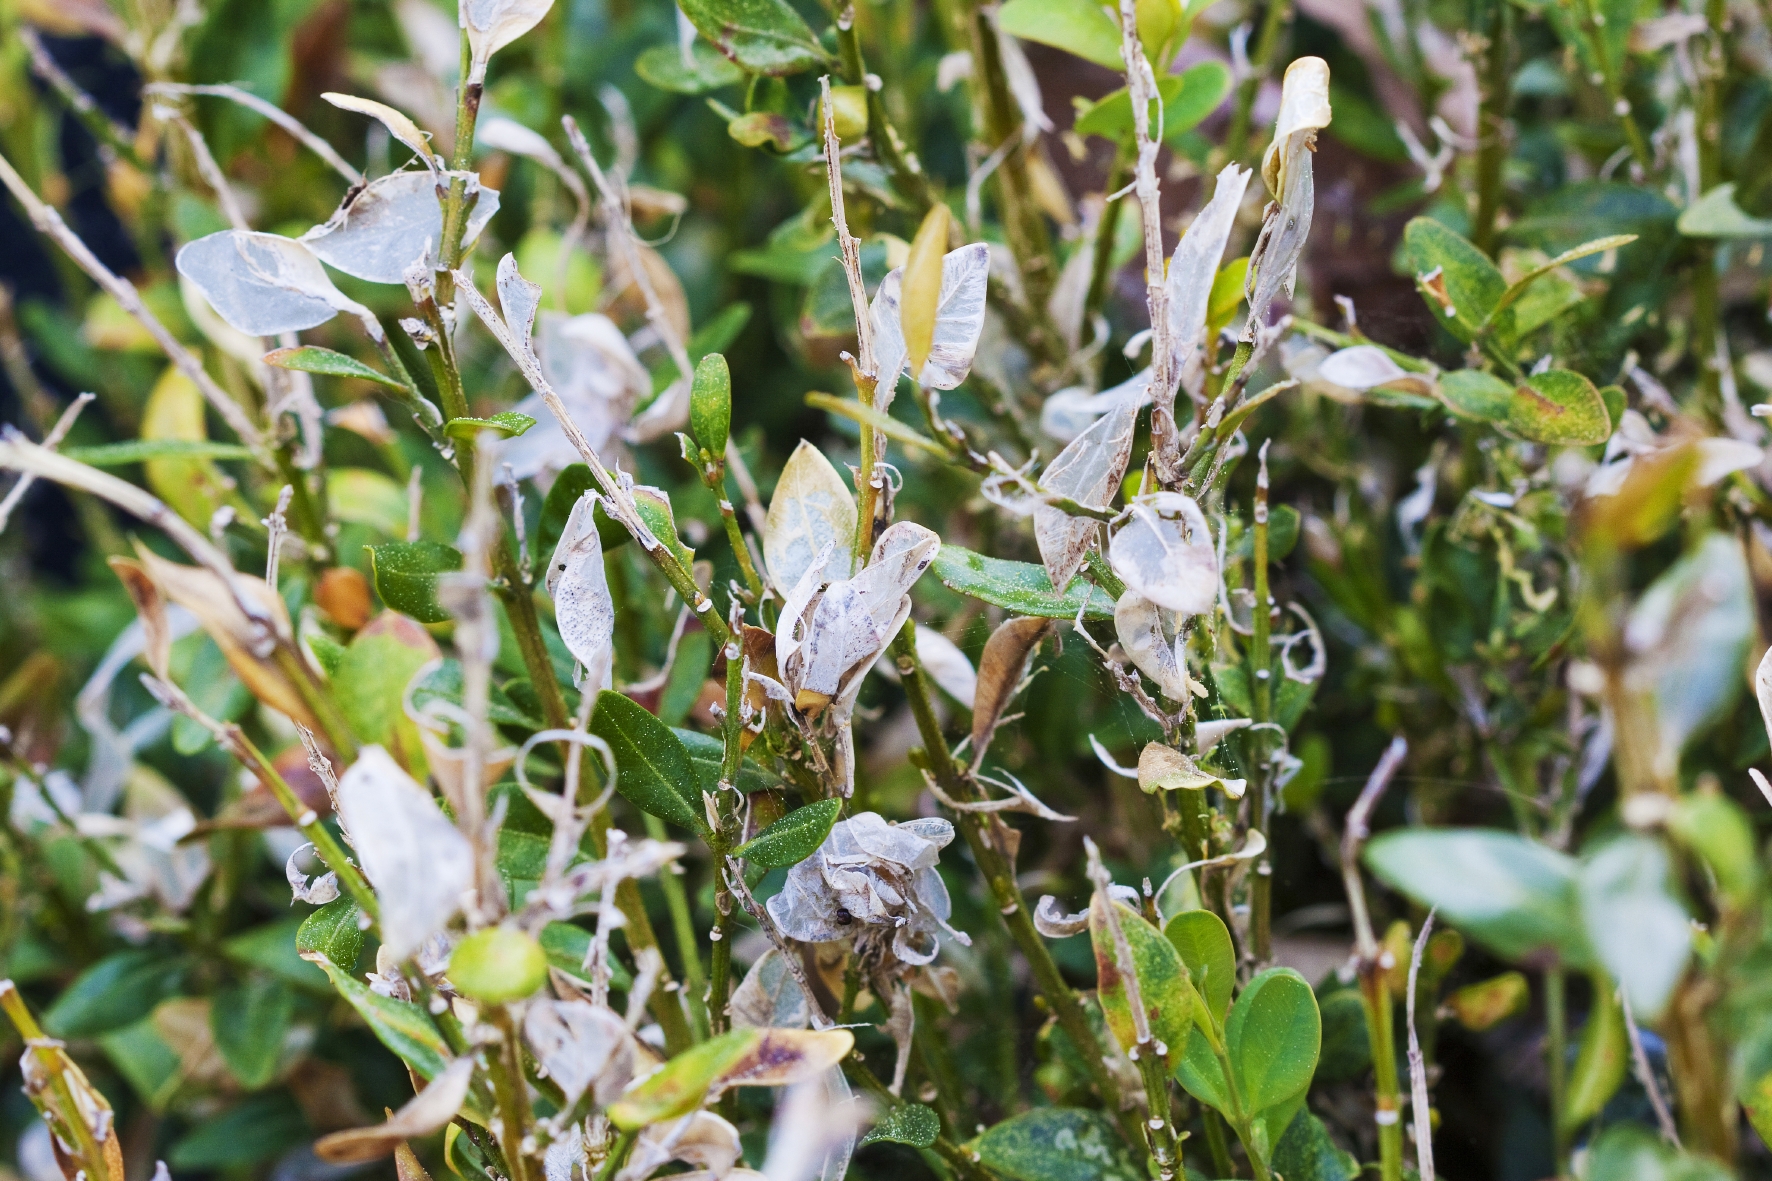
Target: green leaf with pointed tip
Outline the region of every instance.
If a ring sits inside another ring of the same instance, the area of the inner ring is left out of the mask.
[[[931,567],[937,578],[950,589],[1025,616],[1073,619],[1086,602],[1084,619],[1098,621],[1113,619],[1114,602],[1108,595],[1079,574],[1063,594],[1054,591],[1042,565],[987,557],[957,546],[943,544]]]
[[[1442,400],[1458,416],[1496,423],[1505,423],[1513,397],[1513,389],[1505,382],[1484,370],[1464,369],[1443,374],[1438,387]]]
[[[265,354],[263,359],[266,364],[285,369],[326,376],[355,378],[372,382],[404,392],[406,388],[401,382],[342,353],[316,346],[277,349]]]
[[[1121,52],[1121,38],[1117,23],[1092,0],[1010,0],[998,10],[997,22],[1000,32],[1055,47],[1117,72],[1125,70]]]
[[[88,1038],[129,1025],[148,1015],[161,1000],[178,994],[189,968],[185,960],[170,958],[152,949],[118,951],[96,962],[79,974],[44,1013],[41,1022],[49,1036],[61,1038]]]
[[[1191,130],[1218,108],[1230,91],[1232,83],[1230,69],[1219,62],[1207,61],[1195,65],[1178,75],[1165,75],[1158,82],[1159,95],[1163,105],[1163,131],[1166,140]],[[1072,130],[1081,135],[1096,135],[1117,142],[1133,133],[1130,96],[1123,87],[1096,102],[1078,115]]]
[[[429,541],[396,542],[364,547],[369,551],[374,585],[385,605],[422,623],[435,624],[446,622],[451,618],[436,599],[438,575],[462,569],[463,560],[460,552],[445,544]]]
[[[723,772],[724,745],[721,738],[682,728],[673,728],[673,732],[688,752],[703,791],[714,792]],[[741,764],[738,787],[745,794],[782,788],[782,780],[775,774],[760,767],[754,758],[747,757]]]
[[[360,909],[350,897],[341,897],[319,908],[302,921],[295,937],[295,949],[301,956],[320,955],[345,972],[354,971],[365,941]]]
[[[1059,1107],[1039,1107],[1000,1122],[970,1141],[967,1146],[988,1170],[1009,1181],[1145,1181],[1145,1171],[1134,1163],[1115,1125],[1099,1111]]]
[[[906,1103],[886,1111],[861,1139],[858,1146],[863,1147],[880,1142],[889,1142],[905,1144],[920,1148],[930,1148],[940,1135],[940,1118],[933,1109],[921,1103]]]
[[[1165,922],[1164,935],[1177,951],[1188,970],[1197,992],[1205,1002],[1216,1022],[1222,1026],[1227,1017],[1235,984],[1236,957],[1229,933],[1221,919],[1209,910],[1181,911]]]
[[[285,1040],[295,1012],[296,994],[288,985],[274,978],[260,977],[245,983],[220,990],[213,998],[209,1020],[216,1045],[231,1074],[246,1090],[257,1090],[269,1084],[275,1076]]]
[[[1497,305],[1498,310],[1509,307],[1523,296],[1533,283],[1561,267],[1584,258],[1614,250],[1636,241],[1637,234],[1617,234],[1590,240],[1561,253],[1556,257],[1537,267],[1509,286]]]
[[[690,62],[685,64],[680,47],[676,43],[653,46],[643,51],[635,61],[635,73],[644,81],[657,88],[679,94],[698,95],[743,81],[745,73],[705,41],[698,38],[690,46]]]
[[[700,1106],[713,1083],[744,1058],[763,1035],[759,1029],[738,1029],[694,1046],[670,1059],[658,1070],[627,1090],[608,1110],[609,1119],[619,1128],[632,1130],[684,1115]]]
[[[756,74],[791,75],[833,62],[804,20],[786,0],[685,0],[680,9],[699,32],[742,68]]]
[[[165,459],[251,459],[252,451],[244,445],[205,440],[165,439],[151,439],[78,447],[63,448],[61,454],[94,467],[112,467]]]
[[[1134,910],[1121,902],[1113,903],[1129,948],[1139,994],[1152,1037],[1158,1042],[1166,1059],[1178,1057],[1185,1047],[1192,1021],[1193,991],[1188,986],[1186,966],[1174,945]],[[1116,943],[1107,923],[1107,912],[1098,898],[1090,908],[1089,928],[1097,966],[1098,996],[1109,1029],[1128,1053],[1137,1045],[1133,1012],[1129,1002],[1129,991],[1116,950]]]
[[[1528,376],[1524,385],[1515,390],[1506,421],[1507,428],[1515,434],[1536,442],[1567,445],[1584,445],[1604,442],[1612,432],[1610,417],[1600,392],[1586,376],[1569,370],[1553,369]]]
[[[747,859],[756,865],[768,868],[785,868],[802,861],[818,849],[830,832],[841,809],[841,800],[832,798],[817,801],[790,812],[766,828],[754,838],[734,850],[733,855]]]
[[[1494,314],[1493,332],[1504,340],[1512,336],[1512,314],[1508,311],[1495,312],[1509,284],[1491,260],[1470,241],[1439,222],[1419,216],[1409,222],[1405,230],[1405,248],[1410,267],[1425,301],[1448,330],[1464,342],[1471,342]]]
[[[379,1040],[399,1058],[426,1079],[433,1079],[446,1068],[450,1058],[448,1046],[429,1014],[417,1004],[379,995],[348,972],[328,962],[322,964],[337,990],[356,1011]]]
[[[482,431],[491,431],[503,438],[519,437],[536,424],[536,420],[528,415],[512,411],[505,411],[483,418],[467,417],[452,419],[446,424],[445,432],[449,437],[467,440],[475,439]]]
[[[1226,1050],[1237,1076],[1245,1109],[1253,1115],[1282,1107],[1303,1094],[1312,1079],[1320,1050],[1321,1032],[1320,1016],[1313,991],[1301,975],[1289,968],[1272,968],[1260,974],[1244,988],[1225,1023]]]
[[[668,822],[708,835],[709,829],[702,800],[701,786],[688,752],[672,730],[643,707],[616,692],[607,689],[599,694],[590,731],[609,744],[615,757],[618,792],[637,807]]]
[[[1739,207],[1734,196],[1736,185],[1730,182],[1715,186],[1683,211],[1677,221],[1677,228],[1682,235],[1701,238],[1755,238],[1772,236],[1772,220],[1750,216]]]

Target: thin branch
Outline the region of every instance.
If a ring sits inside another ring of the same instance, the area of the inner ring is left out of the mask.
[[[133,166],[143,169],[143,163],[135,151],[133,144],[135,133],[106,114],[89,94],[80,88],[46,49],[36,30],[30,24],[20,23],[15,26],[17,37],[26,48],[31,60],[32,71],[54,90],[101,144],[101,155],[111,151],[121,155]]]
[[[1430,910],[1414,943],[1408,975],[1406,1003],[1407,1053],[1411,1082],[1411,1096],[1419,1175],[1420,1181],[1435,1181],[1430,1105],[1424,1059],[1416,1026],[1416,1002],[1417,980],[1423,954],[1432,929],[1436,910]]]
[[[143,88],[146,95],[201,95],[222,97],[253,110],[290,134],[334,169],[349,183],[354,185],[363,183],[365,177],[350,164],[326,141],[276,105],[237,87],[225,84],[196,85],[157,81]]]
[[[1650,1064],[1626,990],[1620,985],[1618,996],[1632,1051],[1633,1071],[1646,1093],[1656,1116],[1658,1126],[1664,1139],[1677,1149],[1682,1147],[1676,1124]]]
[[[866,377],[877,378],[870,312],[860,258],[860,242],[850,233],[847,225],[838,139],[829,76],[820,79],[824,115],[823,132],[828,190],[832,209],[831,220],[835,228],[857,328],[859,370]]]
[[[64,439],[85,406],[94,400],[97,395],[87,392],[79,395],[64,411],[40,445],[46,450],[53,451]],[[0,534],[5,531],[11,515],[37,478],[29,472],[23,474],[0,502]]]
[[[1372,812],[1407,753],[1407,741],[1401,734],[1392,740],[1347,817],[1341,844],[1342,872],[1355,928],[1357,953],[1362,960],[1376,961],[1380,949],[1372,929],[1359,869],[1359,854],[1370,833],[1369,825]]]

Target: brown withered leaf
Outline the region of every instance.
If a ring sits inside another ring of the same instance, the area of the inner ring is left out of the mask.
[[[144,658],[155,675],[163,680],[168,679],[171,633],[164,600],[157,586],[140,562],[114,555],[108,561],[131,599],[144,630]]]
[[[444,1127],[457,1113],[466,1099],[474,1068],[474,1059],[468,1055],[455,1060],[411,1100],[381,1124],[331,1133],[315,1141],[314,1150],[319,1159],[332,1164],[351,1164],[375,1160],[393,1153],[408,1140],[432,1134]]]
[[[1015,617],[1006,621],[993,632],[981,654],[974,700],[972,735],[972,766],[979,766],[991,742],[998,723],[1025,671],[1030,655],[1050,629],[1051,621],[1043,618]]]
[[[687,340],[690,333],[690,317],[686,296],[681,282],[666,260],[656,250],[636,242],[635,247],[647,276],[664,310],[668,322],[680,340]],[[613,250],[605,288],[609,304],[604,310],[619,321],[639,321],[645,318],[646,304],[638,284],[634,282],[625,251]]]
[[[372,612],[372,601],[367,580],[361,572],[351,567],[330,567],[323,572],[315,590],[315,601],[332,621],[348,631],[354,632],[362,628],[370,619]]]
[[[363,1125],[373,1118],[357,1098],[352,1076],[348,1068],[308,1054],[300,1059],[288,1077],[287,1084],[310,1127],[319,1132],[330,1132]]]

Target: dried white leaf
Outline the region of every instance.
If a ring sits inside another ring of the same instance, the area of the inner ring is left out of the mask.
[[[898,378],[902,375],[908,360],[908,348],[903,334],[900,306],[902,266],[888,272],[876,292],[869,309],[874,344],[876,380],[875,407],[883,412],[889,407],[895,395]]]
[[[1091,507],[1105,507],[1111,501],[1128,464],[1140,403],[1128,400],[1118,404],[1064,448],[1047,467],[1039,482],[1046,491]],[[1089,517],[1071,517],[1055,507],[1040,505],[1034,513],[1036,543],[1052,586],[1062,591],[1082,566],[1086,550],[1100,523]]]
[[[545,310],[539,314],[539,329],[533,341],[545,376],[592,449],[604,455],[640,399],[651,392],[651,378],[614,322],[598,312],[571,316]],[[516,479],[555,474],[582,459],[539,393],[530,393],[513,408],[538,420],[525,434],[496,442],[496,464],[509,464]]]
[[[429,144],[429,137],[410,117],[390,106],[374,100],[335,92],[326,92],[321,95],[327,102],[339,108],[370,116],[381,122],[392,136],[410,148],[434,170],[442,164]]]
[[[472,1054],[454,1060],[416,1095],[382,1124],[331,1133],[314,1142],[314,1152],[321,1160],[333,1165],[346,1165],[372,1161],[391,1154],[401,1143],[433,1134],[443,1128],[460,1110],[467,1097],[475,1065]]]
[[[476,84],[483,82],[488,62],[492,55],[530,30],[544,18],[552,6],[553,0],[460,0],[459,11],[460,26],[467,32],[472,54],[472,65],[469,82]]]
[[[1245,290],[1249,305],[1249,323],[1260,326],[1273,299],[1282,289],[1291,294],[1298,261],[1310,228],[1314,207],[1314,184],[1311,159],[1316,132],[1330,122],[1328,65],[1320,58],[1306,57],[1295,60],[1286,72],[1275,136],[1264,157],[1263,176],[1275,199],[1266,210],[1263,227],[1252,254]]]
[[[965,653],[942,633],[919,624],[916,628],[915,636],[918,661],[938,686],[969,710],[973,708],[977,684],[977,675]]]
[[[1138,498],[1131,507],[1130,519],[1115,533],[1109,545],[1108,562],[1127,587],[1164,608],[1188,616],[1207,614],[1216,605],[1219,583],[1217,558],[1210,530],[1197,502],[1179,493],[1161,492]]]
[[[293,900],[318,906],[324,905],[337,899],[341,895],[337,875],[329,870],[322,872],[324,865],[313,866],[319,859],[312,843],[305,843],[293,850],[286,862],[286,878],[292,890]],[[311,867],[303,870],[297,861],[306,863]],[[310,874],[318,874],[310,881]]]
[[[1405,370],[1382,349],[1371,345],[1358,345],[1336,351],[1321,362],[1315,375],[1318,379],[1358,391],[1382,388],[1424,394],[1432,392],[1433,384],[1425,375]]]
[[[1057,899],[1051,895],[1042,895],[1033,917],[1035,927],[1043,937],[1055,939],[1073,937],[1087,929],[1089,912],[1066,913]]]
[[[1196,722],[1196,754],[1201,757],[1206,756],[1223,738],[1236,731],[1247,727],[1253,723],[1249,717],[1217,720],[1204,720]]]
[[[738,1131],[730,1122],[712,1112],[698,1111],[677,1119],[647,1126],[640,1133],[623,1168],[617,1173],[615,1181],[643,1181],[666,1163],[676,1162],[702,1166],[714,1177],[724,1177],[740,1159],[742,1152]]]
[[[620,1016],[610,1009],[580,1000],[557,1001],[545,999],[531,1000],[524,1015],[524,1036],[538,1063],[562,1090],[569,1106],[590,1089],[598,1105],[606,1105],[615,1099],[634,1077],[640,1060],[636,1039]]]
[[[478,120],[475,133],[477,142],[495,150],[535,160],[557,173],[565,171],[566,166],[556,148],[540,133],[503,115]]]
[[[1330,86],[1330,71],[1326,62],[1319,57],[1307,56],[1295,60],[1289,65],[1283,78],[1280,110],[1277,116],[1274,137],[1264,155],[1262,169],[1264,179],[1271,193],[1280,197],[1284,188],[1285,172],[1296,160],[1296,152],[1315,140],[1315,133],[1329,125],[1332,117],[1329,94]]]
[[[1099,762],[1107,769],[1115,774],[1125,778],[1136,779],[1137,775],[1136,767],[1131,767],[1118,763],[1111,754],[1094,734],[1090,732],[1088,736],[1091,747]]]
[[[521,274],[514,254],[507,253],[501,258],[496,271],[496,288],[505,324],[521,352],[529,357],[534,357],[533,329],[543,294],[541,286],[530,281]]]
[[[848,486],[836,469],[817,448],[802,439],[785,466],[770,503],[762,539],[766,564],[777,591],[785,596],[799,582],[826,543],[833,546],[829,575],[845,579],[851,571],[850,549],[857,525],[856,506]]]
[[[435,267],[444,229],[436,182],[429,173],[409,171],[379,177],[348,198],[325,224],[311,229],[300,239],[323,261],[342,272],[370,282],[402,285],[407,269],[420,260]],[[467,219],[463,237],[464,249],[470,247],[500,206],[498,191],[478,185],[477,175],[465,174],[477,199]]]
[[[598,499],[595,491],[588,491],[575,503],[547,570],[546,588],[555,605],[556,622],[563,642],[580,665],[589,670],[606,669],[613,639],[615,615],[593,511]]]
[[[730,1002],[731,1025],[735,1028],[772,1028],[801,1029],[810,1021],[810,1005],[785,960],[771,947],[752,966],[732,995]]]
[[[271,336],[308,329],[332,319],[341,310],[368,317],[368,310],[343,294],[333,284],[313,252],[301,242],[273,234],[227,229],[190,242],[179,251],[174,262],[180,274],[191,282],[228,326],[252,336]]]
[[[1129,590],[1121,595],[1115,606],[1115,626],[1118,642],[1136,668],[1156,683],[1162,695],[1180,703],[1189,699],[1184,645],[1175,616],[1135,591]]]
[[[337,812],[379,901],[382,942],[396,960],[404,960],[450,920],[473,881],[473,851],[467,839],[446,819],[432,795],[412,779],[381,746],[362,747],[357,760],[338,781]]]
[[[1198,347],[1205,330],[1212,287],[1251,174],[1249,170],[1230,163],[1218,175],[1214,193],[1179,241],[1168,269],[1166,281],[1171,337],[1176,351],[1172,372],[1179,373]]]

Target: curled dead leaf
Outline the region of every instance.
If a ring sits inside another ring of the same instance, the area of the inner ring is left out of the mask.
[[[1017,616],[1006,621],[994,631],[981,654],[974,697],[972,735],[973,767],[980,765],[1000,719],[1021,681],[1030,657],[1051,627],[1050,619]]]

